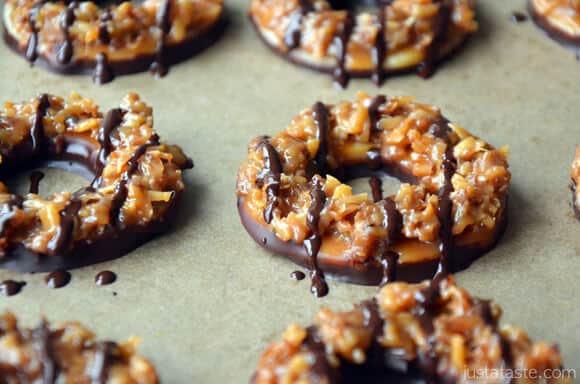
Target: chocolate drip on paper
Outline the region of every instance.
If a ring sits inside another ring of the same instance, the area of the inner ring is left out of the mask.
[[[32,143],[32,150],[33,154],[37,154],[39,152],[43,149],[43,144],[45,140],[45,136],[43,120],[46,114],[47,110],[50,106],[49,98],[47,94],[42,94],[38,99],[37,107],[30,132]]]
[[[429,78],[434,72],[439,53],[439,49],[441,45],[446,37],[451,12],[450,7],[446,4],[446,0],[436,0],[439,4],[439,9],[436,16],[433,39],[430,45],[426,48],[424,60],[419,65],[417,68],[417,74],[424,78]]]
[[[322,235],[318,228],[320,216],[326,201],[326,195],[320,178],[315,176],[311,181],[311,188],[310,192],[311,198],[311,204],[308,210],[306,224],[311,232],[311,236],[304,240],[303,245],[309,259],[309,263],[311,278],[311,292],[317,297],[324,297],[328,292],[328,286],[325,280],[324,275],[318,264],[318,255],[322,242]]]
[[[102,85],[110,82],[115,78],[114,73],[112,68],[109,63],[108,56],[104,53],[98,53],[95,58],[96,62],[94,70],[92,77],[93,82],[98,85]]]
[[[47,321],[43,319],[41,323],[37,328],[33,330],[32,335],[33,340],[42,368],[42,384],[55,384],[58,376],[58,364],[55,358],[51,339],[51,333]]]
[[[106,384],[108,377],[109,370],[111,363],[113,351],[116,347],[116,343],[107,341],[108,342],[101,342],[97,344],[94,356],[93,369],[91,373],[91,384]]]
[[[45,176],[43,172],[37,170],[32,172],[31,173],[29,177],[30,183],[29,189],[29,193],[34,194],[38,194],[39,190],[39,184],[40,182],[44,177]]]
[[[45,277],[45,281],[48,287],[55,289],[67,286],[71,279],[71,273],[65,270],[60,270],[56,270],[50,273]]]
[[[290,276],[293,280],[300,281],[304,279],[305,278],[305,274],[301,271],[296,270],[296,271],[291,272]]]
[[[263,215],[265,222],[269,224],[273,217],[273,211],[277,204],[277,200],[279,192],[281,175],[283,170],[279,155],[276,150],[268,140],[264,139],[259,145],[262,151],[262,156],[264,160],[264,168],[258,176],[257,181],[258,185],[266,185],[267,203]]]
[[[329,127],[329,113],[327,108],[322,102],[318,102],[313,105],[312,110],[313,118],[317,128],[317,138],[319,142],[318,150],[313,161],[313,168],[315,172],[324,177],[328,173],[327,158],[329,151],[328,135]]]
[[[350,77],[346,69],[346,62],[348,47],[348,43],[354,27],[354,18],[352,12],[348,11],[347,12],[346,18],[343,23],[340,32],[334,37],[337,53],[337,63],[333,75],[334,80],[340,87],[345,88],[348,83]]]
[[[115,282],[117,278],[117,276],[114,272],[106,270],[98,273],[95,277],[95,284],[99,286],[109,285]]]
[[[78,2],[74,1],[69,3],[67,7],[60,17],[60,27],[63,33],[64,41],[59,50],[57,55],[57,59],[60,64],[69,64],[73,56],[73,43],[70,34],[70,28],[75,21],[75,10],[78,6]]]
[[[5,280],[0,283],[0,295],[5,296],[12,296],[18,294],[26,284],[27,283],[23,281]]]
[[[111,203],[110,216],[110,223],[113,228],[117,227],[119,223],[119,217],[121,209],[125,202],[128,193],[127,184],[133,175],[137,170],[140,157],[144,155],[149,147],[158,145],[159,141],[159,137],[157,135],[153,135],[148,142],[138,147],[132,157],[128,160],[126,169],[119,180],[117,181]]]
[[[156,50],[155,59],[150,68],[151,72],[157,77],[162,77],[166,75],[169,70],[166,58],[166,40],[171,28],[170,16],[171,4],[171,0],[166,0],[161,6],[157,14],[157,26],[160,32]]]

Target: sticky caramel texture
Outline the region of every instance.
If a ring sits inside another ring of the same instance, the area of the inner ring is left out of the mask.
[[[343,371],[348,366],[361,366],[369,371],[385,373],[384,368],[396,369],[386,361],[408,362],[409,372],[401,372],[437,382],[460,383],[476,382],[490,384],[502,383],[505,377],[492,376],[494,370],[508,369],[529,371],[534,369],[541,374],[547,370],[557,370],[562,368],[562,359],[557,346],[542,341],[534,342],[518,327],[499,325],[501,310],[495,303],[473,297],[469,293],[455,285],[454,279],[449,277],[434,283],[429,281],[414,285],[396,282],[384,286],[374,299],[357,305],[350,311],[340,312],[325,308],[317,314],[312,327],[304,328],[295,324],[290,326],[283,335],[282,340],[273,342],[261,356],[253,380],[254,384],[324,383],[328,384],[340,382]],[[430,284],[438,284],[435,297],[429,299],[428,308],[420,300],[422,292],[433,290]],[[514,384],[545,382],[535,378],[529,379],[514,378]],[[546,383],[572,383],[572,377],[548,379]],[[488,376],[469,376],[474,372],[486,372],[490,372]],[[355,380],[362,383],[364,379]]]
[[[73,62],[85,60],[94,61],[98,53],[105,53],[110,61],[132,60],[139,56],[155,54],[159,40],[160,33],[157,17],[165,0],[146,0],[141,2],[126,1],[109,7],[104,7],[89,1],[79,2],[74,11],[75,20],[69,29],[70,38],[73,45]],[[177,45],[204,33],[222,17],[223,5],[221,0],[176,0],[171,2],[169,18],[171,28],[165,39],[167,45]],[[38,31],[38,55],[46,58],[51,62],[55,62],[59,50],[65,39],[61,26],[61,17],[67,6],[63,1],[42,3],[36,12],[36,27]],[[20,50],[26,50],[27,44],[32,32],[29,21],[31,12],[39,2],[35,0],[6,0],[4,6],[4,25],[8,32],[18,43]],[[99,28],[106,9],[110,9],[111,17],[105,24],[111,42],[103,43],[99,38]]]
[[[169,208],[175,203],[174,199],[183,191],[182,170],[191,166],[191,160],[176,146],[151,141],[158,137],[153,129],[152,109],[135,94],[128,94],[119,106],[121,117],[120,125],[110,132],[111,150],[104,164],[97,160],[100,143],[98,137],[104,114],[94,102],[74,92],[66,99],[50,95],[46,96],[49,104],[41,123],[45,138],[42,148],[54,147],[55,157],[59,156],[59,142],[70,140],[83,144],[89,153],[88,158],[82,159],[93,171],[101,169],[96,175],[101,177],[90,187],[75,192],[65,191],[46,197],[30,193],[24,196],[17,196],[10,193],[4,184],[0,182],[0,215],[3,225],[0,235],[0,254],[5,257],[12,248],[20,246],[38,254],[51,254],[49,244],[59,235],[64,212],[74,199],[79,205],[79,209],[71,215],[72,224],[70,246],[62,250],[71,251],[75,243],[95,241],[108,233],[130,227],[140,227],[145,230],[148,224],[164,217]],[[39,160],[38,157],[50,157],[48,153],[30,154],[31,130],[39,107],[40,97],[21,103],[6,102],[0,112],[0,147],[2,172],[6,172],[14,158],[24,155],[23,162]],[[121,205],[116,216],[112,216],[113,203],[123,182],[126,188],[126,197],[118,201]],[[135,161],[136,165],[133,173],[127,174],[130,161],[141,146],[151,143]]]
[[[0,318],[0,375],[5,383],[11,383],[92,383],[156,384],[159,382],[155,368],[148,360],[137,354],[136,349],[140,341],[135,336],[119,344],[112,342],[98,342],[92,332],[77,322],[67,322],[51,325],[43,320],[36,329],[20,329],[16,317],[11,313],[4,313]]]
[[[427,57],[426,51],[436,36],[436,18],[442,2],[431,0],[395,0],[385,8],[384,19],[380,21],[378,13],[360,12],[355,17],[355,26],[348,42],[345,66],[349,70],[355,72],[368,72],[374,70],[372,51],[380,31],[380,24],[384,25],[383,33],[387,51],[382,66],[385,70],[395,71],[416,66]],[[304,0],[313,9],[304,16],[300,29],[302,38],[298,48],[300,60],[305,61],[310,65],[322,67],[328,66],[328,59],[335,62],[336,52],[334,37],[340,29],[348,13],[343,10],[333,10],[329,1],[315,0]],[[292,18],[300,9],[299,0],[252,0],[249,13],[264,39],[271,45],[282,52],[289,52],[284,40],[290,26]],[[450,22],[446,26],[445,37],[435,57],[442,57],[458,46],[469,35],[478,30],[475,18],[474,2],[470,0],[445,1],[445,5],[450,7]]]
[[[547,28],[549,32],[561,35],[561,39],[566,40],[571,43],[576,45],[580,45],[580,1],[576,0],[530,0],[530,8],[536,20],[540,19],[540,25]]]
[[[329,106],[328,156],[327,161],[331,174],[322,175],[327,199],[318,224],[318,229],[325,239],[322,246],[323,251],[328,250],[331,243],[341,244],[339,254],[350,259],[355,265],[373,259],[379,246],[387,237],[386,211],[382,202],[375,203],[366,193],[354,194],[351,187],[331,175],[349,166],[369,164],[367,158],[370,151],[379,151],[383,165],[417,180],[415,184],[403,183],[392,198],[403,219],[399,238],[393,247],[402,252],[399,262],[415,262],[434,257],[432,250],[439,240],[440,223],[437,213],[439,202],[438,192],[443,182],[441,167],[442,158],[447,148],[446,140],[432,134],[433,126],[447,127],[454,157],[457,162],[457,170],[452,178],[452,232],[457,242],[466,245],[493,241],[492,236],[503,213],[510,183],[507,148],[496,149],[459,126],[444,119],[438,108],[417,102],[411,97],[391,97],[377,109],[377,129],[371,129],[369,111],[373,98],[360,92],[357,100]],[[308,170],[319,149],[318,130],[310,107],[295,117],[285,130],[275,135],[269,140],[279,154],[283,169],[280,182],[280,187],[271,222],[265,223],[263,213],[268,201],[266,187],[257,181],[265,166],[263,152],[258,145],[264,138],[258,138],[250,143],[248,155],[238,172],[237,195],[244,200],[245,207],[256,221],[272,230],[280,240],[301,244],[310,233],[306,220],[311,201]]]

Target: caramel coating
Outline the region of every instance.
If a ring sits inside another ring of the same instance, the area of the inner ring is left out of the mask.
[[[340,382],[342,372],[350,366],[363,366],[370,371],[386,364],[386,368],[394,369],[401,364],[388,365],[395,360],[408,363],[411,371],[405,373],[439,382],[456,383],[478,382],[483,383],[501,383],[504,378],[490,375],[474,377],[467,376],[474,372],[499,372],[502,368],[529,372],[534,369],[541,374],[547,370],[559,370],[562,366],[562,360],[557,346],[542,342],[532,342],[523,330],[513,326],[499,326],[501,309],[493,303],[470,296],[468,292],[456,286],[452,276],[442,280],[412,284],[396,282],[384,286],[374,300],[361,303],[350,311],[338,312],[325,308],[316,316],[312,327],[306,328],[293,324],[286,330],[281,341],[274,341],[261,356],[253,381],[254,384],[329,383]],[[437,285],[435,298],[430,299],[426,310],[422,294],[433,290],[432,283]],[[537,383],[544,382],[537,378],[514,378],[514,383]],[[546,383],[571,383],[571,377],[556,379],[548,379]],[[433,365],[425,364],[428,359]],[[386,373],[379,369],[375,372]]]
[[[459,126],[444,119],[438,108],[416,102],[412,97],[391,97],[378,108],[377,129],[372,129],[370,125],[369,108],[374,99],[360,92],[357,100],[329,106],[329,152],[327,158],[330,174],[322,175],[327,200],[318,223],[320,234],[340,245],[341,254],[349,258],[355,265],[374,258],[379,244],[388,237],[384,205],[374,202],[366,193],[354,194],[350,186],[332,176],[348,166],[367,164],[369,151],[379,151],[383,165],[415,179],[416,184],[403,183],[397,193],[392,197],[402,217],[401,235],[394,248],[402,254],[399,262],[417,261],[412,254],[399,247],[410,240],[424,245],[436,244],[439,239],[440,222],[437,213],[439,202],[438,191],[443,182],[441,167],[442,157],[448,147],[444,139],[434,136],[432,129],[434,125],[443,125],[450,129],[449,139],[457,165],[456,173],[452,176],[453,191],[450,196],[452,203],[452,233],[459,244],[477,243],[485,236],[495,230],[500,216],[503,212],[511,178],[507,161],[507,148],[496,149]],[[307,171],[319,148],[318,129],[313,117],[313,110],[309,107],[295,117],[285,130],[273,136],[269,141],[279,154],[283,170],[277,199],[270,224],[264,221],[263,213],[268,203],[267,187],[257,181],[265,168],[264,154],[257,145],[264,138],[257,138],[250,143],[247,158],[238,171],[237,193],[254,219],[274,232],[280,240],[301,244],[310,233],[307,223],[307,216],[311,201]]]
[[[112,342],[97,342],[93,333],[77,322],[67,322],[49,325],[44,319],[36,329],[19,329],[15,315],[8,312],[0,316],[0,375],[5,383],[96,383],[155,384],[159,382],[156,371],[151,362],[135,353],[140,339],[133,337],[120,344]]]
[[[4,184],[0,184],[0,209],[2,213],[3,227],[0,236],[0,254],[6,254],[8,250],[20,245],[33,252],[41,254],[49,254],[53,251],[48,244],[57,237],[63,218],[61,214],[73,199],[81,204],[78,212],[73,215],[72,242],[97,240],[114,227],[120,230],[129,227],[146,227],[150,223],[162,218],[183,190],[182,169],[191,166],[191,162],[179,147],[160,143],[149,146],[137,160],[137,166],[126,182],[127,193],[116,218],[111,217],[113,203],[120,181],[128,167],[128,163],[138,148],[158,137],[153,129],[152,109],[132,92],[124,98],[120,106],[122,118],[121,123],[111,135],[111,151],[103,165],[96,158],[91,165],[94,170],[102,167],[102,172],[97,172],[98,180],[92,187],[75,192],[63,191],[46,198],[32,193],[19,197],[10,193]],[[66,99],[55,96],[48,96],[49,105],[41,122],[46,138],[55,143],[70,139],[77,140],[92,148],[94,153],[99,147],[99,129],[104,116],[94,102],[74,92]],[[20,103],[6,102],[0,112],[0,143],[2,147],[0,162],[4,168],[9,167],[13,157],[29,143],[36,113],[40,101],[36,98],[29,101]],[[21,204],[13,203],[21,198]]]
[[[386,52],[384,61],[380,66],[386,71],[391,72],[411,68],[420,64],[427,56],[427,51],[435,38],[436,30],[436,19],[441,2],[433,0],[395,0],[385,8],[384,19],[380,20],[378,15],[368,12],[359,12],[354,19],[355,27],[348,42],[345,66],[350,73],[368,73],[375,69],[372,52],[381,30],[380,25],[384,25],[383,37],[386,42]],[[313,9],[305,15],[300,29],[302,37],[300,44],[292,53],[292,59],[306,65],[322,69],[332,67],[336,61],[337,51],[334,37],[340,29],[348,13],[343,10],[333,10],[329,2],[324,0],[304,0]],[[288,53],[289,49],[285,42],[285,38],[292,23],[292,19],[300,9],[300,0],[252,0],[249,13],[259,32],[266,42],[280,52]],[[463,42],[466,37],[477,30],[473,0],[454,0],[445,2],[450,8],[450,21],[445,32],[445,38],[436,55],[436,59],[445,56]]]
[[[545,29],[555,37],[562,41],[576,46],[580,45],[580,1],[576,0],[529,0],[530,8],[535,19],[541,27]]]

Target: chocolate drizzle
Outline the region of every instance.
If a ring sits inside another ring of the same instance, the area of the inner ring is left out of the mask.
[[[106,342],[101,342],[97,344],[94,356],[93,368],[91,372],[91,384],[104,384],[107,382],[109,370],[112,358],[112,354],[117,345],[113,342],[108,341]]]
[[[371,188],[371,192],[373,199],[374,202],[378,202],[383,199],[382,198],[383,191],[382,190],[382,183],[381,179],[375,176],[374,176],[369,179],[369,184]]]
[[[349,75],[346,69],[346,62],[348,47],[348,43],[354,27],[354,21],[353,14],[348,10],[339,33],[335,37],[335,41],[337,56],[337,63],[333,75],[334,80],[340,87],[345,88],[349,80]]]
[[[41,323],[37,328],[33,330],[32,335],[36,351],[37,351],[40,362],[42,366],[42,384],[55,384],[58,376],[58,370],[59,370],[57,362],[54,356],[53,348],[51,340],[51,333],[47,322],[44,318]]]
[[[158,145],[159,141],[159,137],[157,135],[153,135],[148,142],[138,147],[134,154],[127,162],[126,169],[118,181],[117,181],[111,203],[110,216],[110,225],[114,228],[119,226],[120,217],[119,219],[121,209],[125,202],[128,193],[127,184],[133,175],[137,170],[140,157],[144,155],[149,147]]]
[[[30,184],[29,189],[29,193],[34,194],[38,194],[39,190],[39,184],[40,182],[44,177],[45,176],[43,172],[37,170],[32,172],[29,176]]]
[[[262,156],[264,160],[264,167],[257,178],[257,185],[266,185],[267,203],[263,215],[265,222],[269,224],[273,217],[273,210],[277,205],[277,201],[280,185],[281,174],[283,170],[279,154],[266,137],[258,144],[262,151]]]
[[[99,41],[103,44],[110,44],[111,38],[108,28],[108,24],[112,19],[112,13],[110,8],[106,8],[101,15],[99,22],[99,26],[98,33]]]
[[[0,236],[3,236],[7,227],[7,225],[12,218],[16,215],[18,208],[22,208],[23,198],[20,196],[13,196],[10,200],[2,205],[0,209]]]
[[[296,270],[296,271],[291,272],[290,276],[293,280],[300,281],[304,279],[306,277],[304,273],[301,271]]]
[[[108,61],[108,56],[104,53],[100,53],[96,55],[96,62],[94,71],[92,77],[93,82],[98,85],[102,85],[110,82],[115,78],[113,70]]]
[[[119,108],[114,108],[109,110],[101,122],[98,133],[98,139],[100,147],[97,157],[97,161],[99,165],[99,170],[105,164],[111,151],[111,134],[116,128],[120,126],[123,121],[123,111]]]
[[[311,181],[311,204],[308,210],[306,223],[311,233],[310,237],[304,240],[303,245],[308,257],[311,277],[311,292],[317,297],[325,296],[328,292],[328,286],[325,280],[324,275],[318,264],[318,255],[322,242],[322,235],[318,228],[320,216],[326,201],[326,195],[320,178],[315,176]]]
[[[38,99],[37,107],[30,132],[32,149],[33,154],[37,154],[43,149],[43,145],[45,140],[45,136],[43,120],[46,114],[47,110],[50,106],[50,102],[49,98],[47,94],[42,94]]]
[[[56,232],[47,245],[47,250],[49,254],[54,255],[64,253],[68,251],[73,241],[73,231],[76,217],[83,203],[75,195],[60,213],[60,222]]]
[[[441,170],[443,180],[438,192],[438,205],[437,214],[440,225],[439,235],[440,239],[439,247],[440,257],[437,273],[445,275],[454,271],[453,248],[454,247],[452,230],[453,222],[452,210],[453,204],[450,196],[453,191],[452,178],[456,170],[456,166],[453,154],[453,148],[449,136],[449,130],[446,120],[441,120],[431,126],[429,132],[446,142],[446,150],[442,157]]]
[[[169,70],[166,58],[166,40],[171,28],[170,16],[171,4],[171,0],[166,0],[161,6],[157,14],[157,26],[160,32],[156,50],[155,59],[151,65],[150,70],[157,77],[162,77],[166,75]]]
[[[0,295],[5,296],[12,296],[18,294],[26,284],[26,282],[20,281],[19,282],[12,280],[5,280],[0,283]]]
[[[307,0],[298,0],[299,5],[299,9],[292,15],[287,29],[285,33],[284,40],[285,45],[288,50],[292,50],[300,46],[301,38],[301,28],[304,17],[313,9],[311,3]]]
[[[379,117],[379,108],[387,102],[387,99],[385,95],[378,95],[373,98],[368,110],[369,119],[370,123],[370,128],[371,132],[378,132],[382,130],[378,127]]]
[[[382,201],[385,219],[384,226],[387,232],[387,236],[383,243],[380,261],[383,268],[383,277],[380,286],[384,285],[397,279],[397,270],[399,254],[391,250],[390,249],[399,238],[402,226],[402,216],[396,208],[396,203],[389,197]]]
[[[40,0],[30,11],[28,21],[29,27],[31,31],[27,46],[25,53],[25,57],[31,64],[37,59],[38,55],[37,51],[38,47],[38,41],[39,37],[38,35],[39,31],[37,25],[36,25],[40,9],[46,0]]]
[[[319,142],[319,146],[312,165],[314,172],[324,177],[328,172],[327,157],[329,153],[328,133],[329,127],[329,115],[327,107],[322,102],[316,102],[312,108],[312,115],[317,128],[317,138]]]
[[[388,9],[387,7],[392,2],[389,0],[387,4],[378,4],[379,9],[378,16],[377,32],[371,52],[371,56],[375,67],[371,77],[373,81],[378,87],[384,82],[384,73],[383,66],[387,51],[388,51],[388,43],[385,38],[385,23],[386,13]]]
[[[67,8],[63,12],[60,17],[60,27],[62,31],[64,40],[62,46],[61,46],[57,55],[57,59],[59,63],[65,65],[70,63],[73,56],[73,43],[70,34],[70,28],[75,21],[75,10],[78,6],[78,2],[73,1],[68,4]]]
[[[417,74],[424,78],[428,78],[433,74],[438,57],[440,47],[446,37],[451,11],[449,6],[446,2],[446,0],[437,0],[439,7],[435,21],[434,34],[432,42],[426,49],[424,59],[417,68]]]

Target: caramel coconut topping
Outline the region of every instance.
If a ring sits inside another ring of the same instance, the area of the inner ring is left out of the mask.
[[[64,191],[45,198],[35,193],[19,196],[13,194],[0,182],[0,264],[4,267],[27,271],[65,269],[117,257],[131,250],[157,233],[165,231],[183,190],[182,169],[191,167],[192,163],[179,147],[163,143],[153,128],[152,109],[135,94],[126,95],[119,107],[103,113],[93,101],[72,93],[67,99],[45,94],[26,102],[18,103],[6,102],[0,112],[0,176],[4,177],[29,166],[44,164],[75,170],[83,169],[92,182],[89,186],[73,192]]]
[[[17,319],[12,313],[5,313],[0,318],[0,376],[3,383],[18,384],[33,383],[54,384],[58,383],[127,384],[159,384],[156,370],[150,362],[136,353],[136,348],[140,340],[134,337],[120,344],[110,341],[97,341],[94,334],[77,322],[68,322],[51,325],[44,319],[37,328],[30,329],[18,328]]]
[[[262,355],[252,380],[252,384],[266,384],[399,383],[472,383],[497,384],[510,382],[515,384],[544,383],[572,383],[572,379],[562,367],[562,359],[557,345],[532,341],[523,330],[513,326],[499,324],[501,309],[491,301],[476,298],[455,285],[453,278],[449,277],[415,285],[398,282],[384,286],[375,298],[358,304],[350,311],[338,312],[328,308],[323,309],[316,315],[313,325],[307,328],[294,324],[288,327],[280,341],[273,342]],[[514,372],[522,373],[519,378]]]

